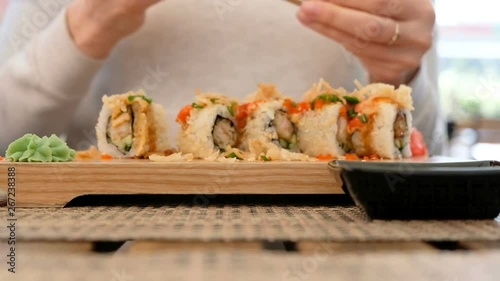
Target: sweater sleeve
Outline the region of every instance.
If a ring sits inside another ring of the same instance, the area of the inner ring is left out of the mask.
[[[41,135],[59,134],[64,133],[79,103],[88,92],[91,83],[102,62],[93,60],[87,57],[76,47],[69,34],[66,22],[66,9],[62,7],[60,11],[56,12],[48,24],[29,40],[22,44],[17,52],[14,47],[11,55],[3,59],[0,69],[0,117],[1,121],[0,146],[0,151],[5,151],[9,143],[15,139],[27,133],[33,133]],[[27,10],[23,8],[19,9],[12,7],[8,11],[16,15],[7,15],[6,20],[12,21],[19,18],[21,23],[9,23],[17,30],[8,30],[8,37],[4,28],[1,38],[0,45],[3,55],[8,47],[12,47],[14,36],[22,36],[30,23],[27,19],[37,19],[35,14],[26,15]],[[42,7],[33,11],[43,13]],[[26,1],[13,1],[12,5],[18,3]]]
[[[446,127],[446,122],[440,102],[437,79],[437,53],[434,46],[424,57],[423,62],[419,71],[413,80],[409,85],[413,90],[412,94],[415,109],[413,112],[413,126],[423,133],[430,155],[443,155],[446,151],[447,142]]]

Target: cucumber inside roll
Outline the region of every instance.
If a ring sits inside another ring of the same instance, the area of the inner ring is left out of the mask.
[[[213,127],[212,134],[214,145],[220,149],[224,149],[228,146],[235,147],[237,140],[237,134],[236,129],[232,121],[226,118],[220,117],[222,116],[217,116]]]
[[[107,124],[106,131],[106,135],[108,143],[115,145],[118,150],[124,154],[130,151],[132,146],[133,132],[133,125],[134,117],[133,112],[131,106],[127,106],[126,111],[119,114],[115,116],[110,117]]]

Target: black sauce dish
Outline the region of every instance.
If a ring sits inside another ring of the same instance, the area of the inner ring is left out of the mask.
[[[494,161],[438,162],[414,162],[354,161],[337,160],[329,162],[328,166],[331,173],[336,177],[340,176],[343,182],[343,190],[350,195],[356,204],[363,209],[370,219],[396,220],[429,219],[437,220],[446,219],[495,219],[500,213],[500,162]]]

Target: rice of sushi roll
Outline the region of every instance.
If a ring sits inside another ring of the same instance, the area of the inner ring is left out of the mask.
[[[266,146],[270,143],[274,144],[279,148],[285,149],[294,152],[298,152],[296,128],[291,119],[291,117],[285,105],[291,100],[278,91],[274,85],[268,84],[259,84],[256,92],[246,98],[243,104],[239,106],[237,118],[238,126],[240,133],[239,145],[242,150],[251,151],[251,143],[254,141],[260,141],[261,145]]]
[[[411,88],[402,85],[396,90],[393,85],[381,84],[371,84],[361,88],[352,94],[352,98],[348,105],[348,113],[349,121],[347,130],[351,137],[354,153],[360,156],[377,157],[387,159],[395,159],[408,158],[412,156],[410,145],[410,138],[412,126],[412,116],[413,104],[411,94]]]
[[[167,132],[166,114],[161,105],[153,103],[152,99],[148,97],[143,91],[127,92],[129,93],[107,96],[103,96],[102,100],[103,105],[99,115],[97,124],[95,128],[97,137],[99,151],[113,156],[117,158],[142,158],[154,153],[162,153],[170,149]]]
[[[191,153],[195,158],[202,159],[207,158],[217,152],[225,152],[226,149],[236,146],[238,136],[236,127],[237,101],[221,94],[209,93],[199,93],[192,104],[186,105],[179,113],[176,121],[182,125],[182,129],[178,141],[179,151],[186,154]]]
[[[336,89],[332,88],[327,82],[321,79],[318,84],[314,84],[312,88],[305,94],[302,102],[296,105],[296,110],[298,115],[295,119],[299,146],[301,152],[309,156],[327,158],[338,158],[351,150],[351,146],[347,131],[347,112],[346,107],[343,101],[343,97],[347,94],[346,90],[342,88]]]

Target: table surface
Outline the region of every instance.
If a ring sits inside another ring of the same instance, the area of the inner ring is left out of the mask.
[[[318,245],[318,250],[312,253],[295,253],[248,250],[181,250],[175,249],[165,250],[128,250],[113,255],[107,254],[75,253],[76,249],[69,253],[58,253],[41,250],[32,250],[30,254],[25,253],[19,264],[18,274],[11,274],[5,271],[0,272],[1,280],[48,281],[70,280],[81,281],[109,280],[120,281],[145,280],[360,280],[404,280],[408,281],[423,280],[467,281],[472,280],[497,280],[500,275],[500,251],[484,251],[472,253],[439,252],[416,250],[358,253],[345,253],[336,251],[326,245]]]
[[[89,280],[122,281],[145,280],[379,280],[437,280],[441,281],[484,280],[500,281],[500,220],[459,221],[370,221],[356,206],[242,204],[236,205],[200,205],[171,204],[150,206],[108,206],[57,208],[16,208],[16,275],[7,271],[8,239],[10,235],[4,226],[0,232],[0,265],[0,280],[52,280]],[[0,209],[0,220],[6,223],[9,218],[7,207]]]

